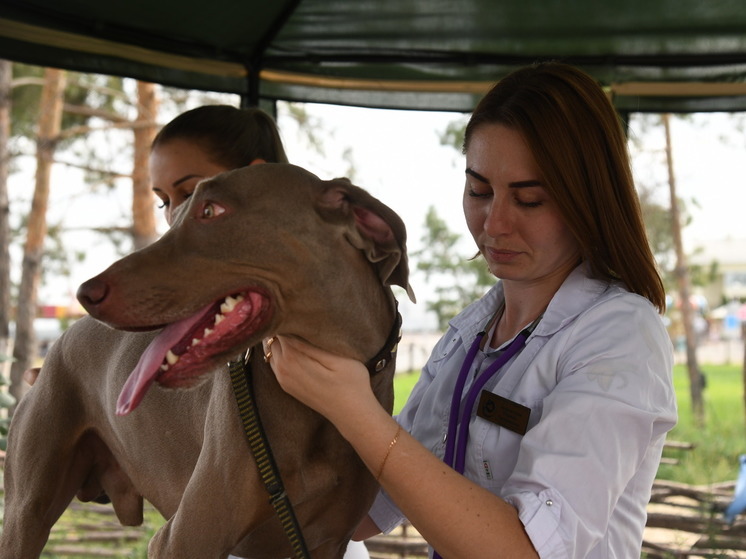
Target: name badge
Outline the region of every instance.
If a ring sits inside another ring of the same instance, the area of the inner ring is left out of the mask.
[[[504,427],[520,435],[524,435],[527,429],[531,410],[527,407],[483,389],[481,393],[476,415],[499,426]]]

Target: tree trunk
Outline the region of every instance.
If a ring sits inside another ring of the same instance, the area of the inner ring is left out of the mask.
[[[157,235],[154,208],[154,196],[150,186],[148,159],[151,145],[156,133],[156,117],[158,109],[158,103],[155,84],[138,81],[138,123],[150,123],[150,125],[134,127],[133,193],[132,209],[133,219],[133,246],[135,250],[146,246],[154,241]]]
[[[6,60],[0,60],[0,377],[5,378],[8,368],[9,361],[4,361],[10,354],[10,336],[9,329],[11,300],[10,295],[11,284],[10,275],[10,259],[9,248],[10,244],[9,205],[8,187],[7,183],[10,158],[8,146],[10,134],[10,126],[12,63]]]
[[[14,346],[14,362],[11,368],[11,393],[19,400],[22,395],[23,372],[33,365],[37,352],[36,341],[33,327],[37,312],[37,292],[41,274],[42,259],[47,228],[46,218],[53,158],[60,133],[66,76],[63,70],[47,68],[41,99],[38,126],[37,153],[37,164],[34,195],[27,225],[27,235],[22,266],[22,274],[18,298],[16,322],[16,336]]]
[[[686,345],[686,355],[693,415],[697,424],[704,424],[704,410],[702,392],[703,384],[696,353],[697,342],[693,324],[693,315],[690,300],[690,284],[689,271],[686,257],[683,247],[680,215],[673,164],[669,114],[662,114],[662,120],[664,125],[666,142],[666,153],[669,181],[672,230],[676,256],[676,264],[675,275],[677,280]]]

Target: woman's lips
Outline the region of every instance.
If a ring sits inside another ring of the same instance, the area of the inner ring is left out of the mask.
[[[486,251],[488,259],[496,263],[510,263],[516,260],[522,253],[518,251],[504,249],[486,248]]]

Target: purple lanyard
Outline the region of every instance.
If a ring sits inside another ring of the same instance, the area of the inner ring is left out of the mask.
[[[477,397],[486,383],[514,356],[522,349],[533,328],[533,324],[520,332],[505,350],[477,379],[470,389],[459,420],[459,412],[461,397],[469,372],[480,346],[482,340],[485,335],[484,331],[479,332],[470,348],[462,365],[452,398],[446,442],[446,448],[443,461],[463,475],[465,468],[465,459],[470,419]]]
[[[463,475],[465,468],[465,461],[470,419],[477,397],[486,383],[512,358],[523,348],[528,338],[542,317],[541,316],[519,333],[500,356],[478,377],[474,384],[470,387],[464,407],[460,410],[460,403],[467,377],[486,332],[482,331],[478,333],[466,356],[457,379],[452,398],[446,442],[446,448],[443,461]],[[434,550],[433,559],[443,559],[440,555]],[[459,421],[459,410],[462,416]]]
[[[456,384],[452,398],[446,442],[446,448],[443,461],[463,475],[465,467],[465,459],[469,428],[470,417],[478,394],[489,379],[493,377],[505,364],[523,348],[527,339],[538,322],[537,320],[518,334],[505,350],[477,379],[469,390],[465,404],[461,412],[461,419],[458,419],[461,397],[469,372],[486,332],[482,331],[478,333],[467,354],[461,368]],[[442,559],[442,557],[434,550],[433,559]],[[454,452],[457,454],[454,464]]]

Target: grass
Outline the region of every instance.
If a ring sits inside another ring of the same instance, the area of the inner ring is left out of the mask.
[[[694,450],[682,452],[670,451],[666,454],[678,458],[680,464],[673,466],[661,466],[658,477],[679,482],[702,485],[731,480],[737,478],[739,466],[738,456],[746,452],[746,415],[744,411],[744,396],[743,375],[740,365],[702,365],[702,369],[706,377],[707,384],[703,393],[705,414],[704,425],[698,425],[692,414],[688,375],[685,366],[677,366],[674,371],[674,381],[679,407],[679,422],[669,435],[669,439],[689,442],[695,445]]]
[[[403,373],[399,373],[395,375],[394,380],[394,415],[398,414],[406,402],[410,394],[420,375],[420,370]]]
[[[93,557],[114,557],[126,559],[147,559],[147,544],[156,531],[165,521],[150,506],[146,505],[144,523],[139,527],[122,527],[114,515],[111,506],[75,502],[65,511],[53,528],[42,556],[45,559],[89,559]]]

